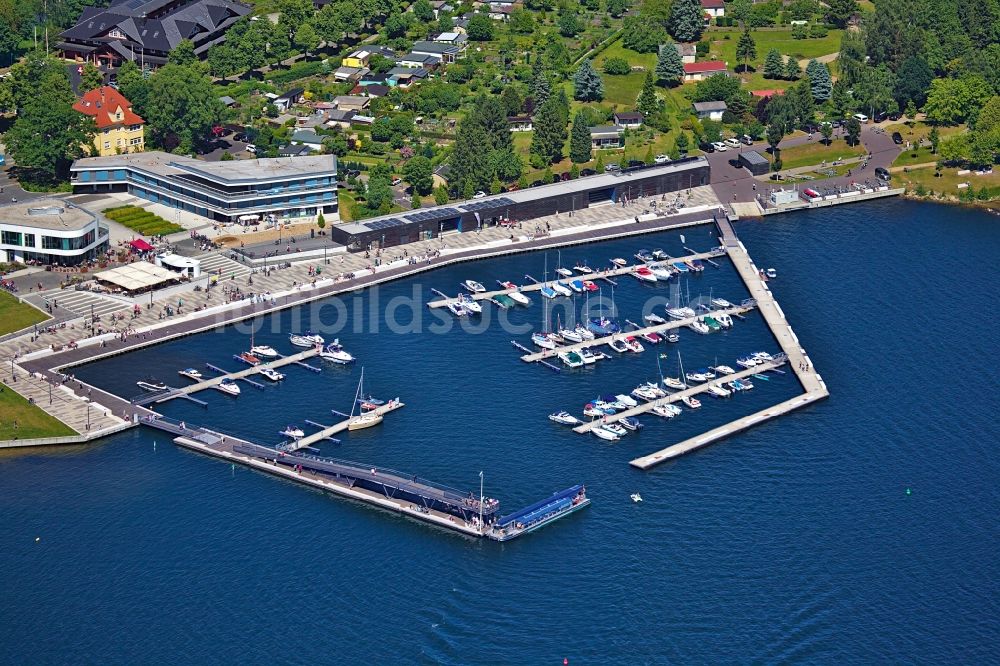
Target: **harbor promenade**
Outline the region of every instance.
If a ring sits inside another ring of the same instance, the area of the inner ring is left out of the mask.
[[[804,390],[803,394],[774,406],[734,421],[684,441],[630,461],[631,466],[644,470],[700,448],[735,433],[828,397],[828,389],[795,334],[762,275],[737,237],[728,218],[717,218],[717,222],[724,247],[751,295],[771,332],[787,359],[787,365],[794,373]]]

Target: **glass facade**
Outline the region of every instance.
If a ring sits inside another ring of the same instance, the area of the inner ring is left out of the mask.
[[[2,231],[0,234],[0,244],[11,246],[22,246],[22,235],[20,232]]]

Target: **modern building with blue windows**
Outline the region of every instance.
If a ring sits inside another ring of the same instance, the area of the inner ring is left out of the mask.
[[[52,265],[73,266],[96,258],[107,250],[109,245],[109,229],[101,225],[95,216],[63,199],[48,197],[0,207],[0,261]]]
[[[273,216],[279,219],[316,217],[321,211],[328,222],[339,221],[337,193],[337,165],[335,156],[331,155],[209,162],[156,151],[103,157],[82,158],[71,166],[73,193],[125,192],[150,201],[181,209],[220,222],[251,222]]]

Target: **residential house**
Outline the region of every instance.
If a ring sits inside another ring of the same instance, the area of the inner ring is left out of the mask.
[[[123,153],[142,152],[144,148],[144,120],[132,111],[132,105],[118,90],[109,86],[103,86],[88,92],[72,106],[74,110],[94,118],[97,130],[93,138],[93,144],[99,156],[109,156]]]
[[[701,0],[702,8],[706,15],[712,18],[725,17],[725,4],[724,0]]]
[[[516,7],[510,3],[490,3],[488,15],[491,19],[499,21],[507,21]]]
[[[346,56],[342,60],[342,66],[359,69],[367,66],[372,55],[371,51],[367,49],[360,49],[354,51]]]
[[[533,124],[531,116],[509,116],[507,120],[511,132],[524,132],[533,130]]]
[[[362,76],[362,77],[358,82],[358,86],[367,88],[368,86],[375,85],[387,85],[388,73],[380,73],[370,72]],[[393,68],[397,70],[402,68]],[[353,90],[351,94],[355,94]]]
[[[281,112],[287,111],[296,104],[300,104],[305,102],[303,88],[294,88],[273,99],[272,102]]]
[[[457,46],[463,51],[467,46],[468,37],[465,33],[454,31],[450,31],[446,32],[443,32],[432,38],[432,41],[436,43],[449,44]]]
[[[613,118],[615,125],[629,129],[635,129],[641,127],[643,122],[643,114],[639,112],[617,112],[613,114]]]
[[[333,101],[336,105],[338,110],[345,111],[352,111],[359,112],[367,108],[370,103],[370,98],[363,96],[344,95],[335,97]]]
[[[726,101],[710,101],[706,102],[696,102],[691,105],[699,119],[709,119],[715,121],[721,121],[724,113],[727,109]]]
[[[307,145],[303,144],[289,144],[278,147],[278,157],[299,157],[308,155],[312,153],[313,149]]]
[[[356,67],[342,66],[335,70],[334,75],[335,80],[342,82],[358,82],[364,75],[370,71],[367,67]]]
[[[291,144],[304,146],[314,151],[318,152],[322,152],[322,136],[318,135],[315,130],[311,129],[296,129],[291,136]]]
[[[373,116],[361,115],[356,115],[351,119],[351,123],[355,125],[370,126],[375,122],[375,118]]]
[[[408,89],[411,85],[427,78],[429,74],[427,70],[422,68],[395,67],[386,74],[388,75],[386,82],[389,87],[397,87],[403,89]]]
[[[624,128],[617,126],[596,126],[590,128],[590,133],[592,148],[597,149],[615,149],[623,147],[624,143],[623,136]]]
[[[220,96],[219,101],[227,108],[232,108],[238,105],[235,99],[229,96]]]
[[[390,89],[388,85],[374,84],[362,87],[358,86],[350,92],[353,94],[363,94],[373,98],[379,98],[384,97],[389,94]],[[410,70],[411,73],[415,73],[416,70]]]
[[[436,57],[438,60],[447,64],[452,63],[463,55],[466,45],[464,41],[460,43],[442,43],[431,41],[419,41],[414,43],[410,53],[421,55],[428,55]]]
[[[696,44],[692,43],[687,44],[683,43],[674,43],[673,46],[681,57],[682,63],[687,64],[696,62],[697,51]]]
[[[728,71],[725,63],[720,61],[703,61],[701,62],[687,63],[683,65],[684,69],[684,82],[700,81],[713,75],[721,73],[725,74]]]
[[[338,127],[342,129],[349,129],[356,112],[349,110],[331,110],[327,112],[327,120],[326,125],[330,127]]]
[[[440,56],[424,53],[419,53],[411,52],[398,59],[397,64],[402,67],[415,69],[419,68],[430,69],[437,67],[443,60]]]
[[[116,68],[127,60],[141,59],[145,66],[154,68],[166,64],[169,53],[184,39],[193,42],[195,56],[206,58],[208,49],[225,41],[225,33],[232,25],[251,12],[251,5],[231,0],[112,0],[109,7],[84,7],[76,24],[61,33],[55,46],[65,59],[94,62],[103,68]]]

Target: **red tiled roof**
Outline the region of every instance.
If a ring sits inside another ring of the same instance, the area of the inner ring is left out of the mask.
[[[708,9],[721,9],[725,7],[725,3],[724,0],[701,0],[701,4],[703,8]]]
[[[103,86],[85,93],[72,107],[77,111],[94,117],[96,126],[100,129],[121,125],[127,125],[144,124],[144,120],[131,110],[131,103],[115,88],[108,86]],[[113,120],[113,115],[120,106],[122,113],[122,120]]]
[[[702,61],[704,62],[687,63],[683,64],[684,72],[688,74],[725,71],[727,69],[725,63],[720,61]]]
[[[751,91],[751,95],[753,96],[765,98],[777,95],[783,95],[785,92],[785,90],[779,89],[767,89],[765,90],[757,90]]]

